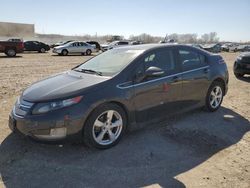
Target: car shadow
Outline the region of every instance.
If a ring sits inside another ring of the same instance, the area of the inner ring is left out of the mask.
[[[250,83],[250,76],[246,76],[246,74],[244,77],[236,78],[239,80],[244,81]]]
[[[47,54],[51,51],[47,51],[43,53],[36,51],[24,51],[23,54]]]
[[[22,56],[18,55],[17,55],[13,57],[4,56],[0,56],[0,58],[22,58]]]
[[[1,144],[0,149],[0,172],[4,186],[9,187],[98,187],[139,187],[151,185],[158,185],[164,187],[186,187],[183,183],[177,180],[175,177],[194,168],[198,165],[204,162],[217,153],[239,142],[246,133],[250,131],[250,125],[249,121],[232,110],[223,107],[214,113],[210,113],[197,110],[166,119],[162,122],[157,122],[147,126],[142,129],[129,132],[123,140],[116,146],[107,150],[98,150],[86,148],[80,143],[71,143],[52,145],[44,144],[33,142],[29,139],[11,133]]]
[[[61,55],[52,54],[51,56],[56,57],[75,57],[79,56],[86,57],[90,57],[97,56],[93,54],[86,56],[88,55],[76,54],[69,54],[65,56]]]

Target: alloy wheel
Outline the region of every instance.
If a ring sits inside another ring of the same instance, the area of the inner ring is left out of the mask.
[[[117,140],[121,133],[122,132],[123,124],[122,116],[116,111],[114,110],[109,110],[102,113],[102,114],[98,116],[94,123],[92,131],[93,137],[96,142],[101,145],[107,145],[111,144]]]
[[[209,98],[210,106],[215,109],[216,108],[220,105],[222,100],[223,94],[222,90],[220,86],[215,86],[212,90]]]

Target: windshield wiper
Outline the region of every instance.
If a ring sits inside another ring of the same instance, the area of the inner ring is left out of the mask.
[[[102,76],[102,72],[97,71],[89,69],[73,69],[76,71],[86,73],[90,73],[95,74],[101,76]]]

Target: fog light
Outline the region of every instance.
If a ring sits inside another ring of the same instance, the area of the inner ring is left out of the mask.
[[[42,140],[51,140],[62,139],[66,137],[67,129],[65,128],[55,128],[50,130],[50,134],[44,135],[34,135],[34,137],[35,137]]]
[[[67,136],[66,135],[67,130],[64,126],[64,128],[55,128],[50,130],[50,135],[51,137],[55,137],[59,138]]]

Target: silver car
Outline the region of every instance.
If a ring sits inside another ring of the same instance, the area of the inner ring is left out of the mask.
[[[53,53],[58,53],[56,54],[65,56],[69,54],[76,53],[80,53],[84,55],[91,55],[91,53],[96,51],[94,46],[91,45],[85,42],[78,41],[74,41],[63,45],[55,47],[53,50]]]
[[[100,47],[102,47],[102,51],[105,51],[119,47],[124,46],[130,45],[130,42],[128,41],[114,41],[112,42],[107,45],[105,45],[105,44]]]

